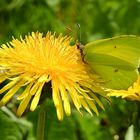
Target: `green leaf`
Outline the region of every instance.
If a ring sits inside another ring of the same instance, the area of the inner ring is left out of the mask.
[[[19,128],[19,125],[10,118],[7,116],[0,110],[0,140],[22,140],[23,138],[21,131]]]
[[[89,114],[85,113],[84,112],[84,116],[83,118],[79,116],[80,115],[76,112],[75,111],[74,116],[75,121],[77,128],[77,130],[79,134],[79,140],[101,140],[105,139],[106,140],[110,140],[112,136],[111,135],[109,132],[109,130],[107,126],[105,131],[105,129],[106,128],[101,126],[100,117],[95,116],[91,117]]]
[[[47,100],[47,104],[45,108],[46,108],[46,113],[45,117],[46,115],[45,130],[45,140],[77,140],[76,134],[75,131],[75,124],[71,117],[64,117],[64,120],[63,121],[59,121],[57,117],[56,112],[54,105],[51,100]],[[37,126],[38,112],[40,108],[37,108],[39,109],[35,111],[28,114],[27,118],[29,121],[33,123],[34,134],[33,134],[36,138],[36,133],[37,129],[36,131]]]
[[[105,87],[109,88],[118,89],[126,89],[137,79],[138,75],[138,69],[140,62],[140,38],[132,35],[125,35],[123,36],[118,36],[113,38],[96,41],[89,43],[86,45],[83,51],[84,55],[84,59],[91,67],[93,71],[101,76],[105,81]]]

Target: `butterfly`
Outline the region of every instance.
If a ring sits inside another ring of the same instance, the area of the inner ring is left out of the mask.
[[[140,62],[140,37],[139,37],[132,35],[123,35],[121,36],[117,36],[112,38],[99,40],[88,43],[82,48],[82,52],[84,57],[84,61],[89,65],[92,70],[93,71],[99,75],[105,82],[104,86],[107,88],[117,89],[118,90],[123,89],[127,89],[137,79],[139,74],[138,70]]]

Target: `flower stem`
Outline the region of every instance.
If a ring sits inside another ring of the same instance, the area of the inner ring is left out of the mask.
[[[37,132],[37,140],[44,140],[44,136],[45,122],[45,111],[44,106],[41,106],[40,113],[39,111],[38,119]]]

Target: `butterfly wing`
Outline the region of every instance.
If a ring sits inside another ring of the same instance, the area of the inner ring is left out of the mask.
[[[97,41],[92,42],[85,45],[83,52],[85,57],[84,58],[85,61],[91,66],[92,70],[101,76],[105,81],[105,86],[109,88],[118,89],[123,89],[127,88],[136,80],[138,75],[138,71],[140,55],[140,38],[135,36],[129,35],[123,35],[125,36],[120,36],[108,39],[105,39]]]

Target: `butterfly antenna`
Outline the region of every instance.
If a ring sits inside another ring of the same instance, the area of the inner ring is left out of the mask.
[[[65,27],[66,31],[66,32],[68,35],[73,34],[73,32],[71,28],[69,27]]]
[[[77,33],[77,38],[80,43],[81,41],[81,27],[79,23],[77,23],[78,30]]]

